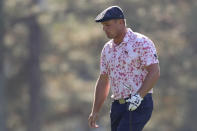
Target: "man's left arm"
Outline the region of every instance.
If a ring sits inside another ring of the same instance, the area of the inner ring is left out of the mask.
[[[141,87],[137,92],[142,98],[153,88],[157,81],[160,75],[160,68],[158,63],[154,63],[156,64],[152,64],[146,67],[146,68],[148,72],[148,74],[147,74],[143,83]]]
[[[157,63],[153,63],[155,64],[152,64],[146,67],[146,68],[148,72],[143,83],[141,87],[137,92],[135,95],[131,96],[131,98],[126,101],[130,103],[129,105],[129,108],[127,108],[131,111],[138,109],[136,108],[141,104],[141,100],[142,101],[144,96],[146,96],[146,95],[154,86],[160,75],[160,71],[159,64]]]

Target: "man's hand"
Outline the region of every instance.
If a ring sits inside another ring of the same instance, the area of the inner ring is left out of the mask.
[[[96,113],[91,113],[88,119],[89,126],[92,128],[97,128],[100,127],[96,124],[96,120],[98,119],[98,114]]]
[[[134,94],[136,95],[130,96],[132,97],[125,101],[128,102],[129,106],[128,109],[129,111],[133,111],[137,109],[137,107],[142,103],[140,102],[144,99],[138,94]]]

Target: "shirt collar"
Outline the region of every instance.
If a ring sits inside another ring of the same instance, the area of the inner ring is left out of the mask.
[[[124,37],[122,43],[121,41],[120,45],[125,43],[128,43],[130,40],[131,42],[135,40],[136,36],[133,31],[129,28],[127,28],[127,32]],[[119,46],[119,45],[115,44],[113,40],[112,41],[114,47]]]

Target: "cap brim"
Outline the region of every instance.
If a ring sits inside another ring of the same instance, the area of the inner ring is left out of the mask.
[[[104,19],[98,19],[100,20],[95,19],[95,22],[100,23],[98,22],[103,22],[115,19],[125,19],[123,18],[106,18]]]

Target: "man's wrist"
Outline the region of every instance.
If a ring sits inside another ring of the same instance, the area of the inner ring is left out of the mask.
[[[99,112],[94,110],[90,113],[93,115],[97,115],[98,113]]]
[[[137,94],[143,99],[146,94],[140,93],[142,92],[138,92],[135,94]]]
[[[136,95],[139,99],[140,97],[140,100],[143,100],[143,97],[139,94],[141,93],[136,93]]]

